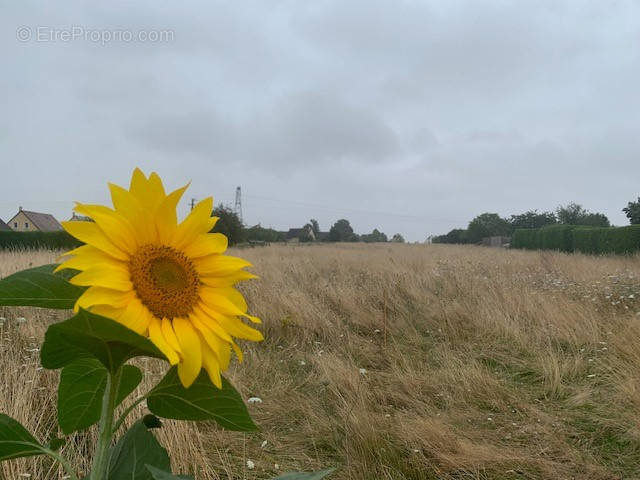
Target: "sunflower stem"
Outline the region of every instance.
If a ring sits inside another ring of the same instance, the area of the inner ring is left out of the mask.
[[[116,405],[117,393],[119,387],[120,377],[120,368],[114,373],[109,373],[102,403],[101,417],[99,423],[99,435],[92,468],[91,473],[90,480],[106,480],[108,472],[109,460],[109,451],[113,435],[113,428],[114,413]]]

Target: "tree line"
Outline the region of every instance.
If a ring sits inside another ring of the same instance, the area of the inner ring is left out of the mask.
[[[446,234],[432,237],[432,243],[479,243],[484,237],[501,236],[511,236],[516,229],[533,229],[556,224],[567,225],[575,225],[597,227],[611,227],[610,221],[605,214],[590,212],[581,205],[573,202],[565,206],[560,206],[553,212],[532,210],[505,218],[495,213],[484,213],[471,220],[466,229],[454,229]],[[628,218],[631,224],[640,224],[640,196],[637,201],[628,203],[622,210]]]
[[[339,219],[333,224],[328,232],[321,232],[319,222],[315,219],[311,219],[297,234],[296,238],[302,243],[319,242],[360,242],[371,243],[384,242],[405,243],[403,236],[397,232],[389,239],[386,234],[375,228],[370,234],[359,234],[355,233],[348,219]],[[212,231],[222,233],[228,237],[229,245],[233,245],[250,241],[273,242],[283,242],[287,240],[287,232],[280,231],[270,228],[264,228],[260,224],[250,227],[245,227],[236,213],[230,208],[221,204],[214,208],[212,215],[219,218]]]

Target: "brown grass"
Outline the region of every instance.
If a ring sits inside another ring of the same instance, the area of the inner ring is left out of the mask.
[[[496,250],[473,247],[406,245],[330,245],[324,246],[276,246],[239,252],[253,262],[261,280],[243,285],[253,312],[264,319],[265,343],[245,346],[246,362],[234,366],[228,377],[245,396],[259,396],[264,403],[249,407],[262,432],[248,435],[221,431],[212,425],[166,422],[160,440],[170,449],[175,469],[195,474],[197,479],[266,479],[287,470],[340,466],[335,479],[606,479],[638,477],[640,461],[640,258],[604,257]],[[7,320],[0,332],[0,404],[3,411],[23,422],[44,441],[54,429],[57,373],[38,369],[38,346],[47,324],[64,317],[62,312],[0,308]],[[25,459],[3,463],[0,476],[8,480],[30,472],[32,479],[63,479],[63,474],[46,460]],[[20,253],[0,252],[0,277],[27,266],[51,262],[57,256],[52,252]],[[85,469],[92,435],[76,435],[69,440],[63,452]],[[160,377],[165,366],[155,361],[145,364],[147,385]],[[247,458],[256,463],[254,471],[245,468]],[[17,324],[20,315],[28,322]]]

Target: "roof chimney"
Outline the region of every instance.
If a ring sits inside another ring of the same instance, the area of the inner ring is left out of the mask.
[[[19,206],[19,211],[22,211],[23,209],[23,207],[21,206]]]

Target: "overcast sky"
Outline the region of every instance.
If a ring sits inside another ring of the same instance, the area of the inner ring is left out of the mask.
[[[193,181],[181,211],[186,213],[189,199],[213,195],[217,202],[233,203],[236,186],[242,185],[244,223],[287,229],[317,218],[324,231],[338,218],[348,218],[358,234],[378,228],[390,235],[399,232],[412,242],[465,225],[479,212],[496,212],[505,216],[530,209],[551,210],[572,200],[607,215],[615,225],[628,223],[620,209],[640,195],[640,1],[394,1],[180,2],[41,2],[0,0],[1,69],[0,82],[0,218],[8,220],[20,206],[68,219],[74,200],[99,203],[108,201],[106,181],[127,184],[133,167],[157,171],[172,188]]]

